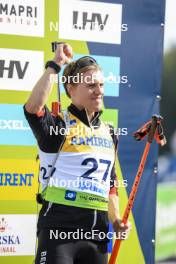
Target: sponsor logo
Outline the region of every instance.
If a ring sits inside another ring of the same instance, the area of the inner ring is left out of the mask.
[[[101,14],[102,13],[91,13],[89,18],[89,13],[87,12],[81,12],[81,13],[77,11],[73,11],[73,28],[81,30],[86,30],[87,28],[90,30],[96,30],[96,28],[102,31],[103,31],[107,23],[108,17],[109,19],[109,14],[105,14],[103,18]],[[81,23],[80,24],[80,25],[77,24]],[[80,20],[79,18],[80,16]]]
[[[5,145],[36,145],[36,142],[31,130],[29,127],[28,123],[25,118],[23,110],[23,105],[4,104],[0,104],[0,144]]]
[[[36,216],[32,215],[0,215],[0,256],[26,255],[32,255],[34,254],[35,236],[35,229]],[[28,228],[26,230],[26,226],[27,224]],[[30,236],[28,235],[30,232]]]
[[[8,76],[9,80],[11,77],[12,79],[16,70],[17,75],[19,79],[23,79],[24,77],[29,64],[29,61],[26,61],[24,66],[23,68],[20,61],[9,60],[9,64],[6,68],[5,64],[5,60],[0,60],[0,78],[3,78],[5,74],[5,71],[7,71]]]
[[[0,22],[1,26],[0,29],[0,33],[5,34],[25,35],[28,36],[44,36],[44,1],[42,0],[34,1],[36,0],[24,0],[26,1],[18,0],[14,1],[8,0],[2,0],[4,1],[0,1]]]
[[[89,41],[96,42],[116,44],[121,44],[121,39],[122,17],[122,5],[120,4],[101,3],[95,2],[71,0],[60,0],[59,15],[59,38],[68,39]],[[64,15],[67,13],[67,16]]]
[[[4,231],[6,230],[8,225],[5,219],[3,218],[1,218],[0,223],[0,233],[6,232]]]
[[[0,120],[0,129],[16,130],[30,130],[29,126],[25,126],[23,120]]]
[[[107,139],[106,138],[93,136],[89,137],[85,136],[87,137],[77,137],[75,136],[71,138],[71,140],[70,144],[73,145],[77,145],[81,146],[79,145],[93,146],[107,148],[111,149],[113,147],[113,143],[112,139],[111,141]]]
[[[38,187],[38,174],[39,164],[35,160],[31,160],[25,159],[26,160],[18,159],[6,159],[0,165],[0,200],[32,200],[30,201],[35,200],[35,195],[37,191]]]
[[[68,200],[75,201],[76,199],[77,192],[76,194],[76,192],[67,190],[65,193],[65,199]]]
[[[0,254],[3,253],[15,253],[16,251],[16,245],[20,245],[21,244],[19,236],[15,234],[9,234],[11,229],[8,224],[8,222],[5,217],[1,217],[0,220]]]
[[[72,126],[76,124],[76,120],[74,119],[72,120],[70,120],[70,126]]]
[[[0,49],[0,83],[0,90],[21,90],[28,91],[32,90],[33,87],[38,79],[38,75],[39,76],[42,74],[43,70],[43,52],[37,51],[22,50],[10,49]],[[37,68],[36,65],[36,60],[37,62]]]
[[[34,174],[32,173],[24,173],[26,174],[20,173],[1,173],[0,171],[0,186],[32,186],[32,179],[34,178]]]

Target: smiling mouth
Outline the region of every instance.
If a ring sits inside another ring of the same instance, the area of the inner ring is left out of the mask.
[[[97,98],[92,98],[92,100],[102,100],[102,97],[95,97]]]

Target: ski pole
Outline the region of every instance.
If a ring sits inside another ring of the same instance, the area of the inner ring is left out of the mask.
[[[135,133],[134,132],[134,137],[138,140],[139,140],[143,139],[148,133],[148,138],[140,163],[134,182],[125,211],[123,215],[122,222],[122,223],[126,224],[128,220],[129,215],[132,209],[140,181],[145,165],[150,148],[152,142],[155,136],[157,143],[162,145],[162,146],[166,144],[166,140],[164,135],[163,134],[163,130],[161,124],[162,117],[160,116],[155,115],[151,118],[153,119],[145,125],[139,130]],[[109,264],[115,264],[116,260],[119,250],[121,244],[121,240],[116,239],[112,252],[109,262]]]

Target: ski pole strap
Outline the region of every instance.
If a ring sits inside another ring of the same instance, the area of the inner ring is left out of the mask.
[[[161,116],[157,115],[153,115],[151,120],[150,120],[139,129],[133,134],[134,138],[138,141],[143,140],[148,134],[148,142],[151,143],[155,137],[156,142],[162,146],[164,146],[166,143],[166,139],[164,135],[163,128],[161,122],[163,119]]]
[[[147,141],[150,143],[152,143],[152,142],[154,138],[158,123],[159,117],[156,115],[152,116],[152,117],[150,129],[148,133],[148,137]]]
[[[151,120],[146,123],[140,128],[135,132],[134,133],[133,135],[136,140],[139,141],[143,140],[148,133],[150,129],[151,125]]]
[[[156,135],[155,133],[155,138],[156,142],[162,146],[164,146],[167,142],[164,134],[163,127],[161,121],[160,121],[157,126]]]

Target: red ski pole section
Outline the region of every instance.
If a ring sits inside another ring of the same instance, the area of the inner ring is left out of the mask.
[[[145,165],[150,148],[151,143],[149,142],[147,142],[141,160],[137,173],[135,179],[131,192],[129,198],[128,203],[126,208],[122,219],[122,223],[126,224],[128,220],[128,218],[133,206],[135,198],[138,188],[140,181]],[[121,240],[116,240],[114,244],[114,245],[109,262],[108,264],[115,264],[119,249],[120,248]]]

